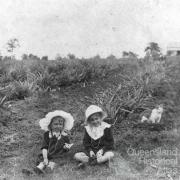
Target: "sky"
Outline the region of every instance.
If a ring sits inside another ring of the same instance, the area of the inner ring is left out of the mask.
[[[150,41],[157,42],[164,53],[169,43],[180,42],[180,1],[178,0],[121,0],[0,0],[0,51],[2,55],[6,54],[6,44],[9,39],[16,38],[19,40],[20,46],[14,52],[16,56],[20,56],[24,53],[30,54],[31,53],[41,57],[46,55],[50,58],[54,58],[58,54],[64,57],[69,53],[73,54],[77,57],[92,57],[98,54],[102,57],[106,57],[112,54],[117,57],[121,57],[123,51],[132,51],[142,56],[144,55],[144,50]]]

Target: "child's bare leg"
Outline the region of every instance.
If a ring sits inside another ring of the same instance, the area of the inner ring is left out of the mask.
[[[97,157],[97,161],[98,163],[102,163],[108,161],[114,157],[114,153],[111,151],[107,151],[109,152],[105,152],[105,154],[103,156]]]
[[[89,157],[83,152],[78,152],[80,153],[76,153],[74,156],[74,159],[81,162],[86,163],[89,161]]]

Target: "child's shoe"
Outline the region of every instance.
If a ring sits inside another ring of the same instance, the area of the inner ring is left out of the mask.
[[[22,169],[22,173],[26,175],[27,176],[29,176],[33,174],[33,172],[28,169]]]
[[[45,170],[46,173],[49,174],[53,173],[53,170],[49,167],[48,166]]]
[[[43,170],[37,167],[36,167],[33,169],[36,174],[41,175],[45,173]]]
[[[80,163],[78,166],[79,169],[85,169],[86,168],[86,164],[84,163]]]
[[[80,162],[82,163],[79,163],[77,167],[74,168],[74,170],[80,170],[81,168],[83,171],[86,167],[86,163]]]
[[[89,165],[93,166],[97,164],[97,158],[95,157],[90,157],[89,160]]]
[[[110,168],[110,164],[109,161],[106,161],[100,164],[101,165],[107,168]]]

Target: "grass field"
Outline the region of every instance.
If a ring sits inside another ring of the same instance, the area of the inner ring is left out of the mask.
[[[2,98],[7,96],[6,100],[1,104],[1,125],[0,133],[1,137],[0,148],[1,163],[0,174],[0,179],[29,179],[36,180],[43,179],[47,180],[54,179],[116,179],[129,180],[160,179],[178,179],[180,175],[179,157],[180,124],[179,120],[180,116],[180,105],[179,101],[180,89],[180,59],[176,58],[173,62],[169,60],[161,62],[128,62],[113,60],[74,61],[60,62],[55,61],[33,62],[2,62],[0,71],[1,89],[0,94]],[[36,157],[39,152],[43,134],[38,125],[38,120],[43,117],[46,113],[56,109],[61,109],[71,113],[75,119],[75,126],[72,132],[71,141],[75,144],[70,153],[67,159],[62,159],[63,164],[52,174],[48,174],[42,177],[36,175],[26,176],[21,173],[23,168],[31,169],[35,164]],[[92,167],[88,167],[84,170],[74,170],[77,164],[72,158],[73,154],[83,147],[81,147],[83,131],[81,124],[84,120],[84,113],[87,106],[93,103],[99,105],[108,112],[108,121],[114,125],[114,134],[116,147],[114,160],[108,166],[104,165]],[[162,121],[160,128],[149,129],[148,124],[143,127],[139,126],[140,114],[145,110],[152,109],[156,104],[164,103],[165,110],[163,114]],[[157,166],[153,159],[159,160],[166,159],[174,160],[171,164],[160,162]],[[159,154],[153,153],[153,150],[162,150]],[[172,152],[170,156],[165,150]],[[142,153],[146,150],[146,154]]]

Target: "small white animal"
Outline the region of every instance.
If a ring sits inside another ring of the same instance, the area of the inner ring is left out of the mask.
[[[163,104],[159,104],[161,105],[157,105],[151,112],[149,116],[148,113],[148,112],[143,113],[143,115],[141,119],[141,122],[143,122],[147,121],[149,123],[160,123],[160,121],[162,116],[163,110]]]

